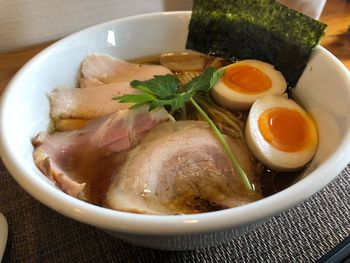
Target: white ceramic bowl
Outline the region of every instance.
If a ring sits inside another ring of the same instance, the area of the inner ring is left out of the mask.
[[[350,126],[349,122],[350,88],[350,74],[340,61],[322,47],[317,47],[295,91],[295,95],[314,116],[318,124],[320,137],[320,143],[318,151],[304,178],[285,190],[267,198],[241,207],[208,213],[178,216],[158,216],[142,215],[115,211],[89,204],[69,196],[57,189],[36,167],[33,163],[31,138],[39,132],[47,129],[49,122],[49,103],[45,93],[57,87],[73,87],[77,80],[80,64],[86,56],[92,52],[102,52],[125,59],[130,59],[163,52],[184,50],[190,16],[190,12],[176,12],[172,13],[158,13],[125,18],[95,26],[70,36],[54,44],[36,56],[19,71],[8,86],[2,98],[0,116],[0,138],[1,156],[6,166],[17,182],[30,194],[44,204],[62,214],[74,219],[100,228],[124,240],[140,245],[159,249],[182,250],[217,245],[243,234],[266,219],[300,203],[328,184],[348,164],[350,157]]]

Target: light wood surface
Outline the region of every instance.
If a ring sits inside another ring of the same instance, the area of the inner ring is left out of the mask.
[[[328,0],[321,16],[320,20],[328,25],[326,30],[326,34],[320,44],[325,47],[341,60],[350,71],[350,0]],[[9,53],[0,54],[0,94],[11,78],[29,59],[52,43],[45,43],[18,51]]]
[[[326,30],[326,34],[322,41],[321,40],[321,45],[330,51],[344,63],[346,67],[350,70],[350,0],[328,0],[320,20],[328,25]]]

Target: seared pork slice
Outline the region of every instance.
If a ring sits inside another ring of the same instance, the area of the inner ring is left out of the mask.
[[[159,109],[149,112],[147,107],[142,107],[132,110],[123,110],[97,119],[89,122],[84,128],[67,132],[41,133],[33,139],[33,144],[35,148],[33,155],[37,167],[61,189],[68,194],[77,197],[88,200],[94,203],[100,204],[104,199],[107,188],[110,182],[110,177],[117,172],[120,165],[124,160],[128,151],[134,147],[145,135],[148,131],[159,123],[166,121],[173,118],[163,109]]]
[[[133,80],[139,80],[141,81],[151,79],[155,75],[161,75],[172,74],[170,70],[164,66],[158,65],[141,64],[131,63],[106,55],[100,54],[92,54],[86,58],[82,65],[82,78],[79,83],[83,83],[80,87],[90,87],[95,85],[99,87],[99,81],[106,84],[118,82],[130,82]]]
[[[243,168],[255,186],[256,190],[255,194],[247,194],[240,178],[237,174],[219,142],[205,122],[197,121],[180,121],[159,125],[151,130],[137,147],[130,151],[126,161],[121,169],[117,172],[107,193],[106,206],[113,209],[137,213],[154,214],[176,214],[204,212],[243,205],[261,198],[261,193],[258,180],[256,176],[260,169],[249,152],[243,140],[236,140],[228,138],[230,146],[237,156]]]
[[[80,88],[91,88],[98,87],[106,85],[106,84],[97,79],[93,78],[80,78],[79,84],[80,86]]]
[[[128,82],[119,82],[121,83],[116,83],[99,87],[85,89],[71,88],[73,89],[68,88],[54,89],[49,95],[51,110],[51,117],[53,120],[66,119],[85,119],[87,120],[92,119],[117,111],[129,108],[132,105],[128,103],[120,103],[112,99],[113,97],[128,94],[137,93],[139,90],[131,88]]]
[[[40,133],[34,140],[33,144],[40,145],[36,149],[33,154],[33,158],[36,164],[41,171],[62,190],[66,193],[70,195],[75,197],[79,195],[85,187],[86,183],[80,183],[74,180],[65,174],[65,173],[56,162],[51,159],[48,155],[47,147],[41,145],[46,139],[44,133]],[[47,140],[47,144],[49,144],[51,140]],[[54,147],[54,145],[51,146]],[[50,149],[53,150],[53,148]]]

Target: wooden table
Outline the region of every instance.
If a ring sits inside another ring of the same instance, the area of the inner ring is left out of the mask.
[[[325,47],[341,60],[350,71],[350,0],[328,0],[320,20],[328,25],[326,30],[326,34],[321,43],[321,45]],[[29,59],[49,45],[54,42],[50,42],[26,48],[26,49],[4,54],[0,54],[0,94],[14,74],[18,71],[18,69],[26,63]]]

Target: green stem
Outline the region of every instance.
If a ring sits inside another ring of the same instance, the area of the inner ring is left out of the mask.
[[[225,138],[213,122],[209,117],[196,102],[193,98],[189,98],[194,107],[207,122],[212,129],[213,129],[214,133],[217,137],[223,146],[225,151],[232,163],[235,169],[241,178],[243,182],[244,185],[249,192],[254,192],[254,190],[246,174],[239,163],[239,162],[231,150]]]

